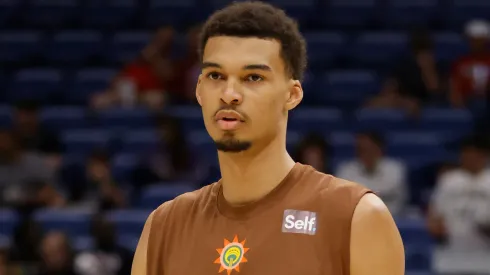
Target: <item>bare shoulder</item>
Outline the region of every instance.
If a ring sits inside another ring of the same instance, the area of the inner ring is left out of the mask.
[[[360,200],[355,210],[352,218],[350,252],[351,262],[351,275],[368,275],[372,274],[383,275],[403,275],[405,270],[404,263],[405,261],[403,244],[399,232],[393,219],[389,211],[380,198],[370,193],[363,196]]]

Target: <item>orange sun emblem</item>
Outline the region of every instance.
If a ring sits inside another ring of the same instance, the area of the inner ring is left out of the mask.
[[[235,235],[234,239],[231,242],[224,238],[224,248],[218,248],[217,251],[220,255],[213,263],[220,264],[219,274],[225,270],[226,270],[228,275],[230,275],[233,270],[240,271],[239,266],[242,263],[248,262],[244,255],[250,248],[245,248],[245,239],[241,242],[238,241],[238,237]]]

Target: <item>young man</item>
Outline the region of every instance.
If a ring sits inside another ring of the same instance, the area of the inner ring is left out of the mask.
[[[202,73],[199,78],[195,94],[202,108],[205,126],[217,145],[222,179],[197,191],[185,194],[162,205],[150,215],[143,230],[133,263],[132,275],[237,274],[261,274],[404,275],[404,254],[401,239],[391,215],[381,200],[364,187],[323,174],[310,167],[294,162],[287,152],[285,144],[288,113],[300,103],[304,94],[300,83],[306,63],[305,43],[295,23],[280,10],[261,2],[241,2],[227,7],[211,16],[203,27],[201,42]]]

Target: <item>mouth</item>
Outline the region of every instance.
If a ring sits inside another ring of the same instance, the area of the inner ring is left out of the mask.
[[[238,113],[234,111],[222,111],[218,112],[215,118],[218,125],[222,130],[234,130],[240,127],[240,126],[244,121],[241,115]]]

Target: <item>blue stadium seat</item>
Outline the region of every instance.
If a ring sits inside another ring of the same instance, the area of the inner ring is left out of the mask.
[[[453,62],[454,58],[460,56],[466,52],[468,47],[463,38],[460,34],[456,33],[445,32],[443,33],[437,33],[433,35],[434,45],[434,49],[437,60],[445,62]]]
[[[81,155],[85,156],[89,154],[95,149],[108,148],[112,137],[111,133],[103,130],[91,130],[88,129],[84,130],[70,130],[66,131],[61,135],[61,139],[67,153],[72,154]]]
[[[66,31],[55,34],[48,48],[47,57],[50,62],[61,64],[71,64],[80,65],[87,61],[87,59],[92,58],[100,54],[103,48],[103,37],[101,33],[94,31]]]
[[[152,34],[148,32],[119,32],[114,34],[111,41],[106,54],[110,62],[119,63],[126,63],[132,60],[138,56],[143,49],[151,40]]]
[[[51,231],[60,231],[64,232],[70,236],[89,235],[92,212],[83,210],[65,209],[44,209],[37,211],[34,215],[34,220],[39,223],[44,230],[48,232]]]
[[[433,240],[428,231],[425,220],[421,218],[397,218],[396,223],[398,227],[404,243],[412,245],[425,245],[430,246],[434,244]]]
[[[36,100],[43,103],[52,103],[52,99],[59,93],[62,86],[63,77],[59,71],[51,69],[42,69],[32,68],[30,69],[25,69],[18,72],[13,76],[13,81],[9,89],[8,98],[10,101],[27,100]]]
[[[318,11],[315,0],[268,0],[267,2],[280,7],[285,10],[287,14],[293,17],[300,22],[310,22],[308,21],[317,18]]]
[[[357,66],[381,69],[386,69],[392,66],[393,62],[406,49],[407,41],[407,36],[401,33],[385,32],[380,32],[376,33],[365,33],[360,35],[355,42],[355,43],[350,51],[350,64],[353,66]]]
[[[473,117],[470,111],[466,110],[449,109],[439,108],[429,108],[423,111],[420,124],[420,129],[431,130],[451,130],[455,134],[461,134],[468,133],[473,127]]]
[[[180,120],[182,126],[185,131],[206,130],[205,129],[201,108],[197,107],[183,106],[172,106],[166,109],[165,111],[167,114]]]
[[[17,0],[3,0],[1,1],[0,2],[0,23],[2,26],[6,26],[6,23],[10,20],[15,17],[16,11],[17,13],[21,5],[21,2]]]
[[[94,241],[92,237],[88,236],[77,236],[72,238],[71,239],[71,243],[73,247],[74,250],[77,251],[81,252],[82,251],[86,251],[94,248]]]
[[[11,236],[14,232],[15,228],[19,222],[19,218],[16,212],[12,210],[8,209],[0,209],[0,235]]]
[[[343,120],[343,116],[342,112],[338,109],[332,108],[299,108],[290,113],[288,124],[289,129],[296,131],[305,131],[318,132],[323,133],[327,131],[337,130],[341,130],[345,125]]]
[[[137,0],[88,0],[83,2],[85,2],[84,11],[82,17],[82,23],[85,27],[92,28],[108,28],[113,29],[125,27],[133,20],[138,10]]]
[[[138,163],[138,159],[137,155],[133,154],[126,153],[126,154],[122,153],[117,155],[112,159],[112,171],[115,179],[119,182],[123,183],[127,183],[131,176],[131,173]]]
[[[357,130],[366,130],[383,132],[395,130],[401,130],[407,127],[408,121],[407,114],[400,110],[390,109],[360,109],[356,114],[356,125],[354,125]]]
[[[402,157],[415,156],[419,156],[423,155],[427,158],[435,157],[436,155],[440,155],[446,153],[443,146],[444,144],[438,136],[427,134],[412,134],[404,133],[402,134],[395,134],[388,136],[387,141],[387,153],[392,156]]]
[[[370,24],[377,15],[377,0],[330,0],[325,12],[324,21],[327,25],[334,27],[341,27],[347,28],[351,27],[360,28]]]
[[[40,114],[40,118],[43,125],[52,130],[56,132],[63,130],[79,128],[84,128],[89,126],[89,125],[85,108],[77,107],[55,106],[57,107],[49,107],[42,110]]]
[[[100,111],[97,115],[99,121],[99,125],[104,128],[108,129],[115,128],[113,129],[122,128],[147,128],[153,126],[152,114],[149,110],[141,108],[134,109],[116,108]]]
[[[354,105],[355,107],[363,102],[370,96],[379,91],[379,83],[376,74],[370,71],[352,70],[345,70],[341,71],[334,71],[326,73],[322,78],[322,85],[326,91],[325,90],[324,96],[328,99],[326,100],[336,106]]]
[[[332,149],[332,155],[338,160],[334,161],[338,164],[344,162],[344,161],[354,157],[356,154],[355,146],[356,138],[354,134],[350,132],[332,132],[328,139]]]
[[[346,38],[342,34],[338,33],[328,32],[310,32],[304,34],[305,39],[307,43],[308,53],[309,68],[321,70],[330,68],[338,58],[342,56],[344,48],[346,42]]]
[[[140,200],[139,207],[146,209],[156,209],[160,205],[165,202],[171,200],[180,195],[184,193],[193,191],[195,188],[192,184],[184,182],[178,182],[174,183],[166,183],[156,184],[148,187],[144,189]]]
[[[78,17],[80,11],[78,8],[78,0],[30,0],[28,7],[25,13],[23,13],[24,17],[24,21],[29,25],[35,27],[43,26],[44,27],[51,27],[62,26],[72,22]]]
[[[105,217],[116,226],[117,234],[120,235],[130,235],[138,237],[141,233],[146,220],[152,211],[144,210],[114,210],[106,213]]]
[[[488,14],[490,14],[490,2],[483,0],[453,0],[451,5],[449,3],[449,11],[445,17],[447,26],[455,30],[460,30],[464,25],[467,22],[474,19],[488,19]]]
[[[0,127],[4,127],[8,128],[12,123],[12,108],[9,106],[1,105],[0,108]]]
[[[137,131],[131,130],[127,131],[122,137],[121,140],[122,152],[129,153],[136,153],[140,154],[149,153],[153,150],[155,150],[159,141],[158,137],[158,133],[154,130],[146,130],[138,130]]]
[[[90,98],[93,94],[99,93],[104,91],[110,87],[110,83],[116,75],[117,73],[115,70],[107,68],[94,68],[90,69],[82,69],[75,73],[73,81],[70,89],[65,92],[65,101],[71,104],[85,105],[89,102]]]
[[[29,31],[2,31],[0,34],[0,62],[16,62],[23,61],[27,58],[34,55],[39,53],[42,48],[42,37],[39,32]]]
[[[385,26],[392,27],[411,28],[415,26],[426,26],[439,16],[438,12],[440,11],[438,3],[438,0],[391,0],[387,2],[387,6],[384,15]]]
[[[405,245],[405,251],[406,265],[405,267],[407,271],[412,271],[427,272],[431,270],[432,260],[432,252],[431,248],[424,245]]]
[[[200,1],[192,0],[169,1],[167,0],[150,0],[149,8],[145,17],[146,21],[146,25],[150,27],[159,27],[164,25],[173,24],[181,24],[186,22],[184,21],[193,18],[196,22],[203,18],[206,15],[199,9],[200,5]]]

